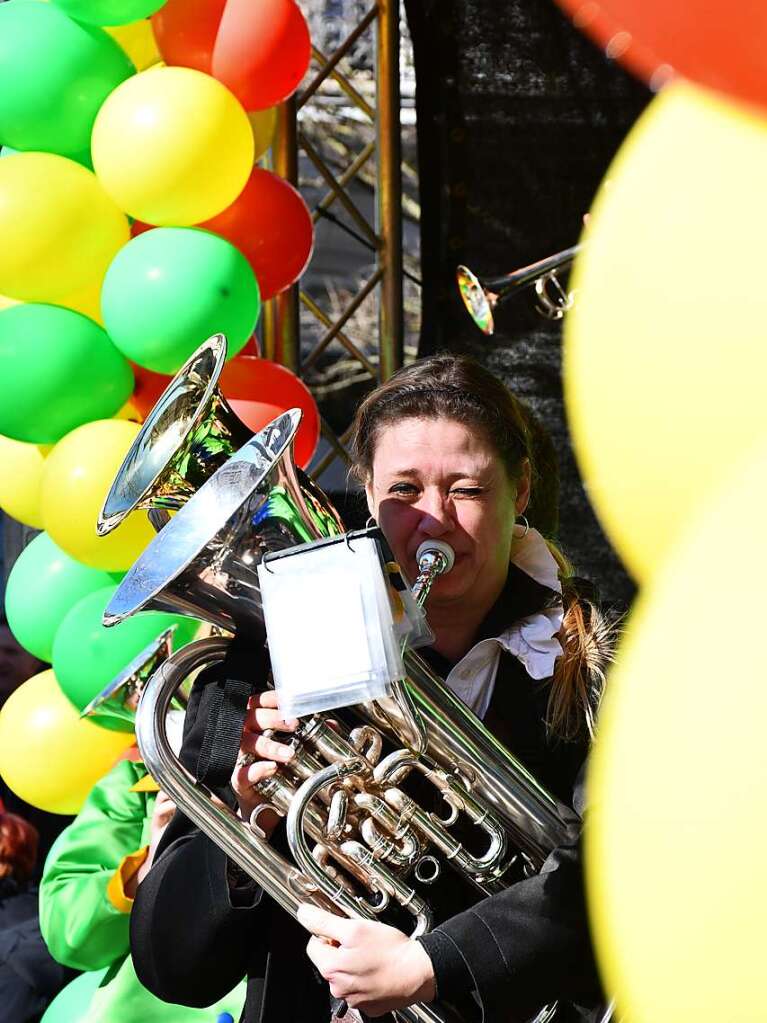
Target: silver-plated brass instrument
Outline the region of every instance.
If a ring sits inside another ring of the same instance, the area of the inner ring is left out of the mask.
[[[227,343],[224,334],[215,334],[205,341],[179,370],[151,410],[123,461],[103,505],[96,528],[99,535],[106,535],[118,526],[129,513],[137,509],[146,509],[155,528],[159,529],[169,520],[168,511],[180,508],[213,473],[252,436],[252,432],[233,412],[216,385],[227,356]]]
[[[148,770],[184,813],[292,915],[303,901],[352,916],[373,919],[390,909],[410,917],[412,935],[421,934],[433,924],[427,888],[447,866],[456,871],[480,894],[501,891],[520,870],[537,871],[553,847],[573,840],[580,826],[576,815],[547,792],[451,692],[414,651],[405,653],[407,677],[395,686],[392,697],[352,709],[353,722],[332,722],[322,713],[304,720],[295,736],[295,757],[258,787],[265,802],[286,818],[291,859],[279,854],[265,838],[258,824],[262,808],[247,823],[191,776],[174,756],[166,735],[165,718],[175,691],[191,674],[224,658],[228,640],[215,638],[192,643],[167,659],[146,685],[136,720],[137,739]],[[250,439],[204,482],[162,529],[123,580],[104,615],[108,625],[142,609],[173,610],[234,630],[258,632],[262,618],[256,566],[266,553],[342,531],[340,520],[322,491],[299,475],[292,460],[292,442],[301,414],[292,409]],[[419,575],[412,592],[422,604],[434,580],[449,567],[450,557],[434,543],[419,550]],[[409,1023],[457,1023],[443,1006],[414,1005],[396,1015]],[[445,810],[442,816],[418,805],[408,791],[408,778],[415,773],[432,787]],[[452,828],[460,816],[483,836],[479,851],[465,847]],[[548,1008],[537,1019],[551,1018]]]
[[[574,295],[563,287],[558,274],[570,265],[583,247],[579,244],[509,273],[491,278],[480,278],[467,267],[461,264],[456,271],[456,279],[462,299],[470,316],[481,331],[487,335],[492,335],[495,329],[493,313],[496,307],[520,290],[532,285],[536,291],[538,311],[548,319],[560,319],[572,307]]]
[[[175,625],[166,629],[132,659],[80,712],[80,717],[91,717],[98,725],[116,730],[133,732],[135,725],[135,713],[146,683],[172,652],[172,638],[176,629]],[[180,690],[174,695],[174,701],[178,709],[185,709],[187,702],[186,694]]]

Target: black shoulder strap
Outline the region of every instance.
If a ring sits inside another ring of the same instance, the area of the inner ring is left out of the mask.
[[[220,677],[211,683],[208,709],[208,717],[198,759],[197,778],[214,791],[229,784],[239,750],[249,697],[265,688],[269,662],[265,649],[261,643],[249,644],[248,657],[243,656],[242,646],[236,639],[232,645],[232,649],[221,668]]]

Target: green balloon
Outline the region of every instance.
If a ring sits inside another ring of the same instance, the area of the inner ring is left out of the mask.
[[[135,237],[118,252],[107,271],[101,294],[101,308],[107,330],[114,343],[127,358],[145,368],[164,374],[174,374],[200,344],[212,334],[219,332],[227,336],[230,358],[243,348],[256,324],[260,310],[260,296],[257,281],[249,262],[236,247],[218,235],[201,229],[168,227],[152,229]]]
[[[22,151],[39,150],[71,156],[90,149],[90,135],[97,112],[108,95],[122,82],[135,73],[136,69],[122,48],[103,30],[75,22],[54,5],[33,0],[10,0],[0,5],[0,142]]]
[[[49,1005],[42,1018],[40,1023],[78,1023],[85,1018],[93,996],[99,987],[110,967],[106,967],[99,970],[81,974],[63,988]]]
[[[113,580],[108,573],[85,565],[76,561],[58,547],[44,531],[33,539],[17,558],[9,575],[6,588],[5,607],[9,627],[20,644],[43,661],[51,662],[55,634],[62,621],[75,604],[86,595],[111,584]]]
[[[164,5],[167,0],[51,0],[71,17],[80,21],[95,25],[112,26],[126,24],[151,15]]]
[[[78,710],[82,709],[97,695],[140,653],[168,627],[177,625],[172,645],[177,649],[190,641],[201,623],[190,618],[158,612],[140,613],[108,629],[101,624],[103,614],[117,587],[109,586],[86,595],[69,612],[61,623],[54,639],[52,665],[61,689]]]
[[[0,311],[0,434],[22,441],[40,444],[53,444],[79,425],[115,415],[132,394],[134,381],[132,369],[102,328],[88,317],[64,307],[34,303],[22,303]]]

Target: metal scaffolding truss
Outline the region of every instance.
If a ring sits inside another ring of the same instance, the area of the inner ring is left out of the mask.
[[[400,98],[400,0],[299,0],[311,27],[326,25],[333,31],[314,31],[311,70],[299,92],[280,109],[276,140],[271,152],[274,171],[297,185],[299,153],[303,153],[326,191],[312,207],[312,219],[328,218],[356,238],[369,253],[372,271],[340,311],[325,312],[312,297],[295,286],[264,305],[264,354],[300,374],[310,371],[331,346],[342,346],[345,355],[374,382],[386,380],[403,362],[403,335]],[[322,132],[332,140],[335,120],[343,109],[347,122],[350,115],[368,125],[372,135],[341,171],[328,160],[305,127],[310,118],[322,121]],[[345,331],[350,319],[372,295],[377,302],[377,339],[366,338],[366,351]],[[347,432],[337,437],[324,421],[322,431],[330,449],[311,470],[319,477],[335,458],[347,459]],[[356,202],[349,187],[363,172],[374,190],[374,216],[372,224]],[[310,348],[300,343],[300,305],[321,327]],[[335,48],[324,52],[329,41]]]

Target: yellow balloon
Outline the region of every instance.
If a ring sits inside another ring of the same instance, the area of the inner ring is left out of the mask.
[[[564,372],[566,399],[575,446],[586,485],[603,525],[635,577],[647,580],[668,556],[693,512],[716,488],[724,466],[740,456],[767,430],[763,380],[767,372],[763,296],[748,276],[763,266],[767,219],[764,190],[767,179],[767,120],[681,81],[663,90],[644,114],[619,153],[592,210],[585,249],[574,274],[576,302],[566,321]]]
[[[15,793],[30,804],[52,813],[78,814],[91,788],[111,767],[123,751],[135,742],[132,735],[102,728],[79,716],[78,712],[62,692],[51,669],[27,679],[11,696],[0,710],[0,774]]]
[[[92,156],[97,176],[117,204],[132,216],[154,225],[188,226],[208,219],[229,206],[243,190],[253,164],[254,138],[247,115],[233,94],[215,79],[194,69],[178,67],[156,67],[129,78],[110,94],[98,113],[92,135]]]
[[[277,120],[277,107],[272,107],[263,110],[248,112],[247,116],[251,125],[254,141],[254,162],[258,161],[271,146],[275,131]]]
[[[128,24],[115,26],[105,26],[104,30],[115,39],[131,60],[134,65],[139,72],[159,63],[162,59],[154,36],[150,20],[145,18]]]
[[[0,436],[0,508],[14,519],[34,528],[42,529],[42,516],[40,504],[42,478],[46,456],[51,449],[49,445],[37,445],[18,441],[4,436]]]
[[[767,782],[764,723],[767,718],[767,695],[761,658],[763,582],[767,568],[767,554],[762,519],[767,496],[767,445],[746,466],[720,484],[714,500],[691,525],[679,548],[643,594],[609,680],[588,780],[592,808],[586,826],[588,891],[597,948],[607,989],[618,996],[619,1015],[633,1023],[762,1023],[767,1017],[767,988],[764,983],[764,923],[767,913],[764,865],[767,860],[767,821],[763,812]]]
[[[110,262],[118,250],[130,238],[128,221],[106,193],[92,172],[71,160],[49,153],[25,152],[2,158],[0,164],[0,293],[17,299],[55,303],[62,297],[85,288],[102,279]]]
[[[111,533],[103,537],[96,535],[96,524],[100,510],[118,469],[140,428],[138,423],[114,419],[88,423],[73,430],[57,443],[47,458],[42,483],[41,503],[44,527],[56,544],[77,560],[91,566],[109,571],[119,571],[128,569],[155,535],[144,511],[134,512]]]
[[[74,293],[59,299],[55,304],[67,307],[83,314],[103,326],[100,304],[100,296],[103,276],[94,280],[86,287]]]

